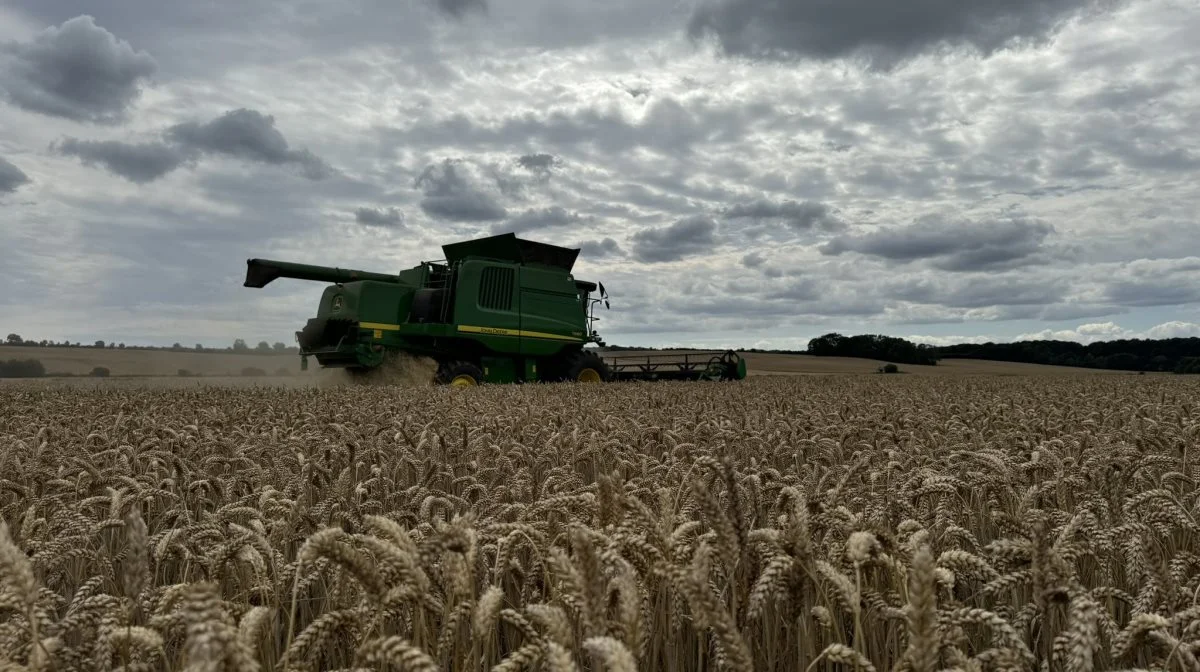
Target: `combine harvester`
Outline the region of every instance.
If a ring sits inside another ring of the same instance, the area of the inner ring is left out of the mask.
[[[363,374],[383,365],[387,356],[403,353],[437,361],[436,382],[462,387],[490,383],[582,381],[589,382],[636,379],[739,380],[746,377],[745,361],[735,353],[690,353],[669,361],[637,355],[606,358],[586,344],[604,345],[593,325],[595,304],[609,305],[603,285],[575,279],[571,272],[580,250],[521,239],[510,233],[441,246],[446,259],[423,263],[395,274],[361,271],[249,258],[244,286],[260,288],[281,277],[331,283],[322,294],[316,315],[296,334],[304,370],[311,356],[322,366]]]

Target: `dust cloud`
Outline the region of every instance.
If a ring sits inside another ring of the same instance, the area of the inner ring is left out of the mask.
[[[438,364],[433,359],[415,356],[404,353],[394,353],[388,355],[381,365],[367,372],[353,373],[342,368],[322,369],[315,371],[318,387],[333,387],[347,385],[422,387],[433,386]]]

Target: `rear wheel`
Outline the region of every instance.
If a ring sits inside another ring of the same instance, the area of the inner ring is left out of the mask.
[[[579,352],[574,355],[569,362],[564,377],[566,381],[587,383],[606,382],[610,379],[610,371],[608,365],[597,354],[590,352]]]
[[[483,372],[479,367],[468,362],[448,362],[438,369],[437,382],[456,387],[463,387],[476,386],[482,384],[484,380]]]

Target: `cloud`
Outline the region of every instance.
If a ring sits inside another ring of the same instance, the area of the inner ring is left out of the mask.
[[[937,346],[945,346],[965,343],[976,344],[1046,340],[1069,341],[1086,344],[1104,341],[1139,339],[1160,339],[1200,337],[1200,324],[1191,322],[1177,321],[1162,323],[1140,331],[1126,328],[1112,321],[1096,323],[1086,323],[1074,328],[1064,329],[1046,329],[1033,332],[1021,333],[1011,337],[1000,337],[989,335],[903,336],[912,342],[925,343]]]
[[[438,8],[446,14],[456,18],[460,18],[472,11],[487,12],[487,5],[486,0],[435,0]]]
[[[1171,321],[1151,327],[1144,332],[1146,338],[1155,339],[1200,337],[1200,324],[1191,322],[1179,321]]]
[[[1054,331],[1044,330],[1036,336],[1026,336],[1030,340],[1043,340],[1050,339],[1086,342],[1105,341],[1125,338],[1130,332],[1111,321],[1100,323],[1090,323],[1081,325],[1075,329]],[[1023,337],[1019,336],[1018,341]]]
[[[478,222],[500,220],[509,216],[506,208],[500,204],[496,195],[490,192],[485,180],[468,164],[461,160],[445,159],[440,163],[427,166],[416,179],[415,186],[423,189],[424,197],[420,203],[422,210],[435,219],[464,222]]]
[[[766,261],[766,257],[760,252],[756,251],[744,255],[741,260],[742,265],[748,268],[757,268],[762,266]]]
[[[710,253],[716,246],[716,224],[710,217],[698,215],[682,219],[668,226],[639,231],[632,236],[632,241],[635,245],[634,257],[641,261],[650,263],[676,261],[692,255]]]
[[[868,234],[835,238],[819,248],[824,255],[841,255],[847,251],[904,263],[928,259],[935,268],[947,271],[966,271],[1009,268],[1031,262],[1036,254],[1043,251],[1046,237],[1053,232],[1053,227],[1038,220],[1016,216],[1006,216],[989,221],[979,222],[967,220],[950,221],[939,217],[925,217],[910,226],[883,228]]]
[[[326,179],[333,169],[324,161],[307,150],[292,150],[279,130],[274,125],[274,118],[249,109],[237,109],[205,123],[187,122],[171,126],[161,133],[162,141],[132,143],[112,140],[96,141],[67,137],[52,145],[52,149],[62,154],[78,157],[87,165],[102,165],[111,172],[135,183],[144,184],[156,180],[186,164],[193,164],[203,155],[224,156],[273,165],[299,165],[303,176],[312,180]]]
[[[329,175],[331,169],[325,162],[308,151],[291,149],[285,137],[275,126],[275,118],[250,109],[241,108],[229,111],[206,123],[186,122],[170,127],[165,133],[166,138],[184,148],[209,154],[229,156],[273,165],[294,164],[301,166],[304,175],[311,179],[321,179]]]
[[[16,189],[31,181],[23,171],[13,164],[0,156],[0,193],[14,193]]]
[[[839,58],[805,54],[895,9],[848,20],[841,7],[829,8],[831,34],[801,44],[749,20],[743,38],[760,29],[769,38],[751,46],[788,61],[726,55],[679,39],[691,12],[672,0],[541,0],[489,4],[487,21],[476,21],[478,5],[449,20],[431,0],[409,3],[350,0],[282,13],[263,0],[229,5],[122,0],[96,15],[106,30],[153,55],[159,67],[130,106],[126,128],[92,128],[18,108],[0,88],[0,152],[38,184],[1,197],[0,250],[14,254],[15,288],[0,298],[0,313],[28,316],[28,331],[81,341],[92,326],[125,331],[92,337],[157,340],[177,322],[142,331],[101,317],[152,304],[177,306],[169,315],[216,315],[204,332],[284,340],[310,315],[312,299],[278,307],[283,319],[267,323],[232,287],[246,256],[273,254],[302,263],[388,269],[436,256],[440,243],[478,237],[509,223],[560,244],[581,241],[583,264],[622,298],[605,316],[609,341],[653,345],[693,338],[737,344],[825,332],[995,336],[1111,321],[1134,328],[1172,321],[1200,322],[1199,280],[1183,260],[1200,257],[1196,223],[1200,186],[1186,178],[1200,155],[1200,14],[1176,0],[1140,0],[1112,15],[1098,14],[980,59],[963,37],[888,46],[905,57],[901,67],[871,72]],[[78,14],[79,0],[11,0],[0,13],[0,39],[32,45],[39,31]],[[851,58],[872,50],[861,29],[840,52]],[[1,46],[0,69],[10,82],[17,53]],[[160,259],[155,278],[128,270],[145,258]],[[954,16],[1010,10],[966,5],[947,9]],[[323,171],[311,154],[337,169],[328,180],[304,180]],[[812,12],[782,0],[779,16]],[[397,212],[404,235],[386,230]],[[736,3],[696,0],[709,9]],[[904,9],[925,18],[927,4]],[[315,290],[297,283],[297,297]]]
[[[541,171],[548,170],[558,164],[558,159],[553,155],[545,153],[538,153],[536,154],[528,154],[518,157],[517,162],[520,166],[526,169],[536,171]]]
[[[921,276],[906,278],[883,284],[882,290],[885,296],[921,304],[939,305],[954,308],[978,309],[991,307],[1026,306],[1037,307],[1056,303],[1063,299],[1068,290],[1064,282],[1054,282],[1047,278],[1030,277],[1022,274],[992,275],[981,274],[963,278],[925,277]]]
[[[127,143],[115,141],[90,141],[66,138],[54,147],[60,153],[80,158],[85,165],[102,165],[111,172],[135,183],[144,184],[160,178],[179,167],[189,159],[188,153],[179,148],[159,142],[137,143]]]
[[[611,238],[605,238],[601,240],[587,240],[575,244],[575,247],[579,248],[581,257],[589,259],[597,259],[624,255],[623,251],[617,242]]]
[[[0,45],[0,86],[14,105],[37,113],[79,121],[112,124],[126,121],[130,109],[140,97],[142,83],[155,73],[157,66],[155,60],[144,51],[135,51],[130,44],[97,25],[92,16],[82,15],[46,29],[29,42]]]
[[[712,0],[697,6],[689,20],[688,33],[692,38],[714,37],[725,54],[768,59],[805,58],[823,61],[845,58],[859,59],[875,67],[889,68],[914,56],[941,47],[967,48],[987,56],[1018,41],[1037,42],[1049,37],[1064,20],[1099,3],[1088,0],[1011,0],[999,3],[982,0],[926,0],[916,3],[898,3],[887,0],[843,0],[839,2],[816,2],[808,0]]]
[[[512,232],[518,234],[541,229],[583,224],[591,219],[576,212],[570,212],[560,206],[552,206],[547,208],[528,209],[503,222],[498,222],[492,225],[492,233],[503,233]]]
[[[1200,256],[1178,259],[1140,259],[1123,265],[1107,274],[1103,295],[1106,301],[1128,306],[1161,306],[1200,303]]]
[[[356,222],[365,226],[370,226],[386,228],[403,228],[403,218],[401,213],[397,208],[393,207],[385,209],[361,207],[355,210],[355,218]]]
[[[784,223],[792,229],[798,231],[815,229],[834,230],[844,227],[843,222],[831,213],[831,209],[823,203],[807,201],[799,202],[793,200],[773,201],[766,199],[758,199],[752,201],[736,204],[726,209],[723,216],[727,219],[778,220]]]

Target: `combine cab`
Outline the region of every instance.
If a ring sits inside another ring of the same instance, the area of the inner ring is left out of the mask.
[[[281,277],[330,283],[322,293],[317,313],[296,335],[304,369],[311,356],[323,367],[339,367],[365,373],[382,365],[389,354],[402,353],[431,358],[438,363],[437,382],[466,386],[489,382],[570,381],[597,382],[634,377],[636,372],[614,357],[611,364],[587,344],[604,345],[594,328],[596,303],[609,304],[603,285],[575,278],[571,272],[580,250],[520,239],[511,233],[442,246],[445,260],[423,263],[395,274],[388,274],[249,258],[244,286],[260,288]],[[703,367],[684,360],[670,376],[663,367],[637,368],[641,378],[708,377],[723,365],[728,378],[745,377],[745,364],[732,353],[724,353],[724,365],[707,360]]]

